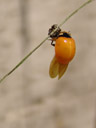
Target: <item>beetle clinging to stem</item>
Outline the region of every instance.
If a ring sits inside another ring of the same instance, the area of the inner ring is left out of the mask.
[[[62,77],[66,70],[70,61],[72,60],[75,55],[76,48],[75,44],[75,40],[72,38],[70,33],[65,31],[61,31],[60,26],[59,28],[57,24],[54,24],[49,30],[48,35],[50,35],[51,45],[55,47],[55,55],[52,60],[50,65],[49,72],[51,78],[55,78],[58,74],[58,79],[60,79]],[[55,28],[56,30],[54,33]]]

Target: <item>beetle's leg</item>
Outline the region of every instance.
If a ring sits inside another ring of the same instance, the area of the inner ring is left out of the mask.
[[[53,41],[52,39],[51,45],[54,46],[56,45],[54,44]]]
[[[50,40],[51,40],[51,45],[54,46],[56,45],[52,42],[56,41],[51,38],[47,39]]]

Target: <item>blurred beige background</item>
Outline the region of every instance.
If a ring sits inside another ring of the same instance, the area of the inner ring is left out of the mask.
[[[96,128],[95,124],[96,108],[96,0],[81,10],[62,26],[62,30],[70,31],[72,35],[76,42],[77,49],[75,58],[70,64],[68,69],[65,75],[59,80],[50,78],[48,73],[50,63],[54,55],[54,48],[50,45],[50,41],[46,41],[26,62],[8,77],[5,81],[0,84],[0,128]],[[49,27],[55,23],[59,23],[75,9],[79,7],[85,0],[34,0],[0,0],[0,78],[14,67],[23,57],[43,40],[47,35]]]

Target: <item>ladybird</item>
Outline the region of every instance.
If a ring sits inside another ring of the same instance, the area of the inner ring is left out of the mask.
[[[61,31],[61,29],[57,26],[59,25],[55,24],[49,29],[48,35],[50,35],[51,45],[55,47],[55,55],[52,60],[50,66],[49,70],[49,74],[51,78],[55,78],[58,74],[58,79],[60,79],[64,74],[68,66],[70,61],[74,58],[76,50],[75,40],[72,38],[70,33],[65,31]],[[56,30],[54,33],[55,28]]]

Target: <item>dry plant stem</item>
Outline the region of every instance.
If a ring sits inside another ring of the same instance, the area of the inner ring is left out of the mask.
[[[84,3],[78,8],[74,11],[67,17],[65,17],[67,18],[63,20],[65,21],[62,21],[59,25],[60,28],[68,19],[69,21],[70,16],[71,17],[76,13],[82,8],[94,0],[88,0],[88,1]]]
[[[49,37],[50,36],[47,37],[36,47],[28,54],[17,64],[14,68],[3,77],[2,78],[1,80],[0,78],[0,83],[8,76],[21,65],[30,55],[31,57],[31,54],[37,50]]]
[[[28,57],[32,55],[33,51],[34,53],[46,40],[51,36],[47,36],[41,43],[30,52],[16,65],[13,69],[6,74],[0,79],[0,83],[7,77],[15,70],[22,64],[23,64],[26,59],[28,59]],[[82,4],[79,8],[72,12],[69,16],[64,19],[65,20],[61,22],[58,26],[60,27],[68,20],[82,8],[94,0],[88,0],[88,1]],[[50,33],[53,34],[57,29],[57,28],[52,32]]]

